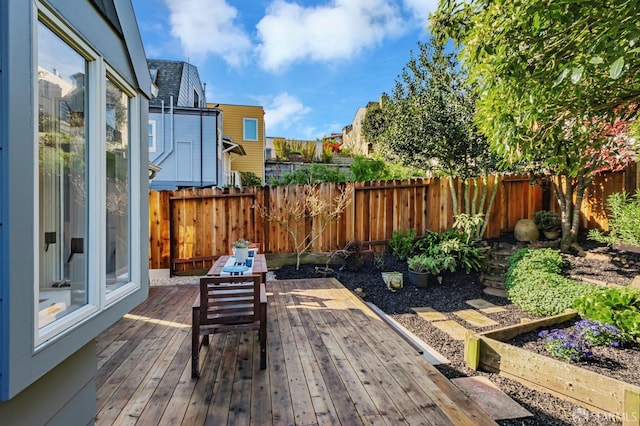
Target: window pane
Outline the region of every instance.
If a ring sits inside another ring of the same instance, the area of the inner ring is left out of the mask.
[[[156,125],[156,121],[151,119],[148,123],[148,147],[150,152],[155,152],[156,150],[156,133],[155,129]]]
[[[70,313],[88,303],[85,246],[87,242],[87,208],[85,191],[87,178],[87,129],[85,119],[88,112],[85,79],[87,75],[87,61],[40,22],[38,28],[38,103],[39,204],[39,319],[38,324],[40,328]]]
[[[129,119],[129,97],[115,84],[107,78],[106,83],[106,192],[106,286],[107,294],[117,288],[130,281],[129,231],[130,227],[129,200]]]
[[[243,135],[245,140],[256,140],[258,139],[257,134],[257,121],[258,120],[254,119],[245,118],[243,122],[244,122],[244,135]]]

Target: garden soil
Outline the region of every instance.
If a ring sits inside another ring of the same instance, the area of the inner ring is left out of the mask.
[[[442,284],[432,283],[426,288],[418,288],[408,283],[406,261],[399,261],[389,254],[385,254],[383,265],[370,259],[357,271],[340,270],[340,265],[332,265],[336,278],[345,286],[360,295],[365,301],[373,303],[452,362],[436,366],[446,377],[451,378],[479,375],[487,377],[503,391],[534,415],[530,418],[498,421],[502,425],[613,425],[621,423],[605,415],[592,413],[579,406],[544,393],[532,390],[518,383],[495,374],[475,371],[467,368],[463,360],[464,342],[455,340],[411,311],[415,307],[429,307],[442,313],[450,319],[463,323],[467,329],[475,331],[487,331],[493,328],[520,323],[522,318],[537,318],[502,298],[485,294],[478,273],[467,274],[463,271],[449,274],[444,277]],[[564,255],[565,265],[564,274],[579,279],[584,278],[586,282],[604,282],[625,286],[630,284],[635,276],[640,274],[640,256],[620,251],[586,241],[581,242],[585,252]],[[452,312],[471,308],[465,301],[473,299],[482,299],[504,308],[503,312],[484,314],[497,322],[499,326],[479,328],[463,322]],[[299,271],[293,266],[283,266],[273,271],[277,279],[316,278],[320,276],[315,269],[326,265],[301,265]],[[404,273],[404,287],[394,292],[388,290],[381,278],[381,271],[398,271]],[[630,365],[630,375],[640,375],[640,356],[618,361],[615,356],[620,353],[612,350],[606,354],[607,362],[614,366],[623,362]],[[631,353],[639,354],[637,346]]]

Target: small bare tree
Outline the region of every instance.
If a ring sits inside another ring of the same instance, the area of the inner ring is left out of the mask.
[[[296,269],[299,269],[301,255],[309,250],[315,241],[320,238],[328,225],[339,217],[351,201],[353,187],[350,183],[341,188],[337,196],[327,201],[320,196],[320,185],[303,185],[303,196],[288,204],[280,211],[272,212],[263,206],[256,204],[256,210],[266,220],[275,222],[287,232],[293,244],[296,254]],[[304,226],[308,220],[311,224],[307,233],[300,233],[298,229],[308,229]]]

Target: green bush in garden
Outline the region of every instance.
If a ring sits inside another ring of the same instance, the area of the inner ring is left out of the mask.
[[[480,270],[484,262],[486,249],[479,244],[479,241],[472,239],[466,234],[453,229],[448,229],[441,233],[427,230],[419,240],[415,243],[414,252],[419,255],[424,255],[435,258],[441,258],[452,257],[455,261],[455,269],[462,268],[468,273]]]
[[[574,301],[573,307],[585,318],[590,319],[614,326],[621,330],[625,339],[640,342],[640,291],[633,288],[601,288],[594,292],[583,296]]]
[[[513,286],[514,281],[520,281],[531,274],[542,272],[555,274],[559,274],[561,270],[563,262],[562,257],[558,251],[549,248],[537,249],[524,248],[519,250],[510,257],[509,262],[510,267],[507,272],[506,279],[506,290]]]
[[[247,187],[257,186],[261,186],[262,184],[262,179],[255,174],[255,173],[248,171],[240,171],[241,180],[242,186]]]
[[[416,231],[414,228],[412,228],[406,231],[400,230],[393,231],[391,240],[389,242],[392,252],[395,257],[400,260],[406,260],[410,256],[411,256],[414,250]]]
[[[562,276],[558,274],[538,271],[532,271],[526,276],[522,277],[514,282],[511,287],[507,292],[510,300],[519,307],[528,312],[539,315],[555,315],[561,313],[567,309],[572,307],[574,300],[584,295],[593,292],[594,287],[585,284],[581,284],[574,280]]]
[[[510,300],[519,307],[529,312],[540,315],[553,315],[561,313],[566,309],[571,307],[576,299],[596,291],[595,287],[578,282],[560,275],[562,264],[562,257],[558,252],[551,249],[524,249],[517,252],[511,257],[509,269],[507,273],[506,288]]]
[[[607,200],[607,206],[609,210],[608,221],[609,219],[609,233],[605,234],[598,230],[594,229],[589,231],[589,238],[609,245],[618,244],[640,247],[640,189],[634,194],[629,194],[625,192],[611,194]]]

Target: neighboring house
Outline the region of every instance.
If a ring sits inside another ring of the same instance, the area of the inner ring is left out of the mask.
[[[148,297],[148,156],[145,141],[151,83],[142,43],[130,0],[3,0],[0,5],[0,423],[4,425],[92,425],[96,414],[96,345],[94,338]]]
[[[152,81],[158,87],[158,92],[155,99],[150,100],[150,106],[154,106],[159,107],[163,105],[169,106],[172,97],[174,106],[195,108],[206,107],[205,88],[201,82],[198,70],[196,66],[183,61],[155,59],[148,59],[147,61]]]
[[[158,96],[150,102],[149,111],[148,136],[149,160],[161,167],[150,184],[151,189],[174,189],[188,187],[222,186],[226,183],[225,172],[222,159],[229,156],[225,150],[242,153],[242,150],[223,141],[220,109],[206,106],[205,89],[201,82],[197,67],[182,61],[160,60],[148,60],[151,77],[158,90]]]
[[[354,155],[361,155],[368,156],[371,150],[371,146],[362,135],[362,126],[368,109],[371,104],[376,102],[369,102],[366,107],[359,107],[351,124],[344,127],[342,137],[342,146],[350,151]]]
[[[216,105],[222,112],[222,123],[225,137],[229,137],[233,142],[243,149],[246,155],[242,156],[236,156],[228,158],[230,168],[228,169],[230,178],[232,180],[235,172],[253,172],[264,182],[265,177],[264,168],[265,142],[264,110],[262,106],[254,106],[223,104]]]
[[[311,143],[315,145],[315,150],[314,159],[319,161],[322,157],[323,144],[322,140],[309,141],[307,140],[288,140],[283,137],[272,137],[267,136],[265,139],[265,150],[264,148],[265,161],[272,161],[277,160],[277,155],[274,140],[279,139],[288,143],[297,143],[306,144]]]
[[[264,151],[265,161],[270,160],[276,160],[277,158],[276,151],[274,145],[274,139],[282,139],[282,137],[268,137],[268,135],[265,139],[265,146]]]

